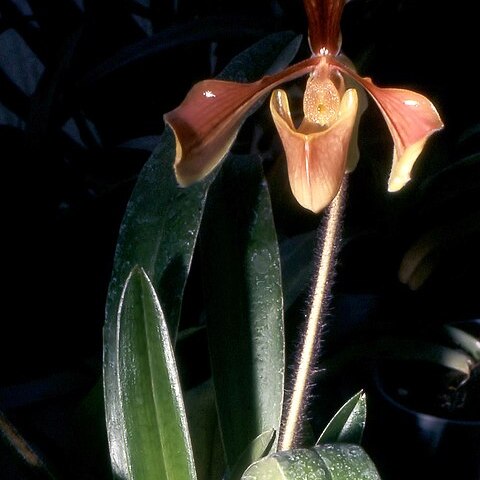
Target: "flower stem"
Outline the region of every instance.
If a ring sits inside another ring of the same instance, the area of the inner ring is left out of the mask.
[[[310,296],[310,308],[306,322],[304,334],[302,338],[299,359],[294,371],[293,389],[287,399],[279,442],[279,451],[288,450],[294,448],[300,434],[304,416],[308,406],[308,400],[311,387],[311,379],[320,354],[322,332],[329,304],[331,289],[339,244],[346,195],[347,177],[345,175],[340,189],[336,196],[325,212],[319,231],[317,251],[318,267]]]

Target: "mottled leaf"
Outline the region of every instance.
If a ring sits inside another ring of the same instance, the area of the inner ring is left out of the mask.
[[[363,449],[359,445],[339,444],[327,444],[308,449],[301,449],[276,453],[262,459],[251,466],[242,476],[242,480],[380,480],[380,477],[372,461]]]

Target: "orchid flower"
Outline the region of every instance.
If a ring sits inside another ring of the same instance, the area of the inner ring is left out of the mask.
[[[345,88],[348,81],[363,89],[376,101],[393,139],[393,162],[388,184],[388,191],[398,191],[409,181],[412,168],[430,135],[444,126],[435,106],[425,97],[411,90],[377,87],[369,77],[361,77],[341,51],[340,19],[347,0],[303,0],[308,19],[309,45],[313,56],[272,75],[268,75],[253,83],[240,83],[213,79],[202,81],[193,86],[180,106],[164,115],[164,120],[174,131],[176,142],[175,174],[179,185],[187,186],[205,177],[218,165],[229,150],[243,122],[256,102],[273,90],[270,102],[271,113],[285,151],[291,190],[301,206],[318,213],[329,204],[339,190],[345,172],[354,169],[356,158],[349,158],[349,147],[358,125],[359,94],[355,88]],[[304,120],[296,128],[292,119],[287,94],[276,86],[308,74],[303,101]]]

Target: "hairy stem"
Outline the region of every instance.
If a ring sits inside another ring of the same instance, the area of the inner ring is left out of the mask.
[[[295,368],[293,379],[293,388],[287,401],[283,417],[282,428],[279,443],[279,451],[294,449],[296,440],[299,436],[301,429],[305,412],[307,408],[312,375],[320,353],[322,331],[329,303],[331,287],[340,237],[347,182],[347,177],[345,176],[340,189],[337,195],[327,209],[319,231],[317,263],[317,268],[310,299],[310,307],[301,344],[298,363]]]

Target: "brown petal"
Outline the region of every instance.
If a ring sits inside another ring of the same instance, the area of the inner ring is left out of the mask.
[[[335,55],[339,53],[341,45],[340,21],[346,0],[304,0],[304,5],[308,19],[309,40],[311,49],[314,54],[319,54],[322,49],[326,49],[330,54]]]
[[[358,163],[360,157],[359,140],[358,142],[359,132],[359,128],[361,119],[368,106],[368,98],[364,88],[357,88],[358,102],[358,109],[352,133],[347,160],[347,165],[346,170],[348,174],[354,171]],[[355,68],[350,59],[343,54],[336,57],[355,72]],[[350,88],[358,87],[354,80],[345,75],[344,79],[345,87]]]
[[[426,141],[433,133],[443,128],[443,123],[434,105],[425,96],[409,90],[393,88],[381,88],[374,85],[370,78],[363,78],[344,65],[333,61],[343,72],[348,74],[362,85],[371,95],[381,110],[393,139],[394,146],[393,162],[387,189],[392,192],[400,190],[410,179],[410,173],[415,162],[422,151]]]
[[[286,155],[290,185],[293,193],[298,202],[305,208],[317,213],[327,206],[338,192],[345,172],[349,143],[357,111],[358,101],[357,93],[354,89],[350,89],[345,92],[341,102],[339,114],[337,120],[326,130],[306,134],[296,131],[291,118],[287,95],[283,90],[275,90],[271,95],[270,107],[274,121],[283,144]]]
[[[251,83],[240,83],[217,80],[205,80],[194,85],[180,106],[164,115],[164,119],[174,132],[176,140],[176,148],[175,169],[177,180],[181,186],[187,186],[203,178],[215,168],[229,150],[242,124],[256,102],[273,88],[281,83],[294,79],[311,71],[318,62],[317,58],[311,58],[290,67],[274,75],[264,77],[259,81]]]

